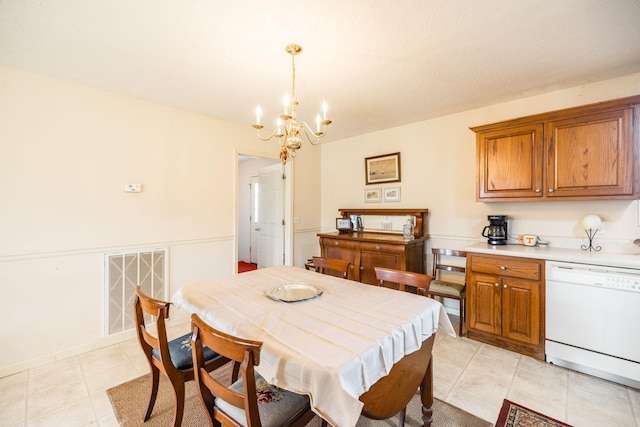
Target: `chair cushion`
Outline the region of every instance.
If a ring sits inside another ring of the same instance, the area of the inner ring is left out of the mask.
[[[168,342],[172,363],[178,370],[188,370],[193,368],[193,362],[191,346],[191,341],[192,333],[188,333],[184,335]],[[209,361],[220,355],[205,346],[203,348],[204,357],[205,361]],[[152,354],[156,359],[161,360],[159,349],[153,349]]]
[[[285,390],[269,384],[266,380],[256,373],[256,385],[259,405],[258,406],[262,427],[280,427],[284,425],[288,425],[294,420],[309,409],[310,402],[308,396],[299,394]],[[215,398],[215,405],[222,411],[234,419],[243,426],[247,427],[245,410],[236,407],[219,398]],[[236,392],[243,393],[242,378],[229,387]]]
[[[459,298],[461,294],[465,288],[464,284],[453,283],[434,279],[430,282],[429,289],[429,293],[440,294],[445,295],[449,295],[453,297]]]

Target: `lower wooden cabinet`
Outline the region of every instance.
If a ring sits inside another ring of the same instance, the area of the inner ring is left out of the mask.
[[[543,360],[544,356],[544,260],[498,256],[472,253],[467,255],[467,317],[468,337],[477,340],[495,345]]]
[[[355,232],[343,234],[335,233],[318,234],[321,250],[321,256],[346,260],[352,263],[353,267],[352,271],[349,275],[350,279],[369,284],[377,284],[374,267],[384,267],[424,273],[424,238],[418,238],[408,241],[403,239],[401,235],[366,232]]]

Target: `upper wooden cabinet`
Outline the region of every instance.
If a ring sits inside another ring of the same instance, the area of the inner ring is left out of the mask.
[[[543,173],[543,124],[533,124],[488,131],[478,134],[477,151],[479,194],[479,199],[526,197],[542,197]]]
[[[628,98],[532,116],[494,124],[471,128],[477,135],[477,199],[483,201],[587,200],[594,199],[631,199],[640,196],[639,149],[639,127],[633,123],[640,119],[640,96]]]

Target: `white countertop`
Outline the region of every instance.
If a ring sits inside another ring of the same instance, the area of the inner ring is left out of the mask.
[[[513,244],[492,246],[484,242],[471,244],[464,249],[469,252],[497,255],[511,256],[578,263],[622,267],[640,269],[640,250],[635,253],[629,253],[584,251],[580,249],[574,249],[547,247],[541,246],[529,247],[518,244]]]

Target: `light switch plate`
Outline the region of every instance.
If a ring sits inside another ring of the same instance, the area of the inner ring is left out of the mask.
[[[141,184],[125,184],[124,187],[124,191],[130,193],[140,193],[141,191]]]

